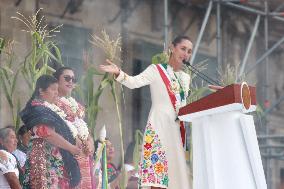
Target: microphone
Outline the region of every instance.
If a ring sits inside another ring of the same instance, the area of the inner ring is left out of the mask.
[[[222,86],[218,83],[220,82],[218,82],[206,75],[199,71],[198,69],[191,65],[191,63],[189,61],[183,60],[183,64],[187,66],[188,70],[189,69],[199,77],[208,83],[212,85],[215,85]]]
[[[187,66],[191,66],[191,64],[188,60],[187,62],[184,58],[183,63],[184,64]]]

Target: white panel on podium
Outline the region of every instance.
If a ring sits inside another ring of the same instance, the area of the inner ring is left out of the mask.
[[[251,115],[244,114],[243,107],[239,106],[238,108],[236,103],[234,103],[199,111],[195,111],[189,110],[192,113],[186,114],[190,105],[182,111],[184,112],[179,116],[180,120],[192,122],[193,150],[193,189],[267,189],[257,138],[253,118]],[[252,111],[256,108],[251,105]],[[196,109],[198,106],[192,107]]]

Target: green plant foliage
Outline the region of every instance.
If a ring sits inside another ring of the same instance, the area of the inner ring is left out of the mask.
[[[32,92],[34,90],[36,81],[41,75],[46,74],[51,74],[54,70],[47,64],[52,60],[56,61],[57,63],[62,64],[61,55],[60,51],[55,42],[51,40],[52,32],[56,32],[57,27],[49,31],[45,29],[48,25],[43,25],[43,16],[38,21],[38,16],[39,10],[36,14],[28,17],[26,17],[20,13],[17,13],[19,17],[11,17],[14,19],[23,23],[27,28],[23,30],[30,35],[31,45],[30,50],[22,61],[15,61],[19,59],[15,54],[13,48],[15,43],[0,37],[0,52],[2,60],[0,67],[0,86],[2,90],[0,92],[3,93],[9,105],[11,112],[13,120],[13,124],[18,128],[20,124],[20,118],[18,114],[21,108],[21,103],[20,99],[15,98],[15,89],[18,84],[18,78],[20,74],[26,82],[28,86],[28,91]]]
[[[83,75],[83,76],[80,81],[80,85],[77,85],[75,92],[76,96],[79,96],[80,100],[84,102],[86,110],[86,119],[92,135],[93,135],[95,139],[95,130],[96,122],[99,110],[100,110],[99,103],[99,99],[102,94],[103,90],[108,86],[109,82],[108,74],[107,73],[103,74],[97,71],[94,67],[90,66]],[[102,76],[101,82],[100,83],[96,90],[95,88],[94,81],[94,77],[98,76]]]
[[[141,131],[140,130],[136,130],[135,133],[135,145],[133,155],[133,162],[135,169],[135,170],[139,171],[138,170],[141,154],[143,142],[143,135]]]
[[[18,17],[12,17],[12,18],[22,23],[27,27],[22,30],[29,34],[30,34],[31,44],[32,44],[31,49],[26,56],[22,64],[21,72],[23,76],[29,87],[30,91],[34,91],[36,81],[41,75],[46,74],[50,74],[55,71],[47,64],[52,60],[62,65],[61,53],[55,42],[52,39],[54,31],[59,33],[58,28],[62,26],[60,25],[50,30],[47,30],[48,26],[44,24],[44,16],[39,18],[39,13],[41,9],[39,9],[34,15],[27,17],[22,14],[17,12]],[[54,51],[54,54],[51,52]]]
[[[0,55],[5,45],[5,39],[1,37],[0,38]]]
[[[13,121],[13,125],[15,125],[17,129],[18,128],[20,123],[19,122],[19,118],[18,114],[19,110],[21,104],[19,99],[15,99],[14,96],[16,84],[18,77],[20,69],[21,68],[13,68],[15,67],[16,57],[13,50],[14,46],[14,41],[5,40],[1,37],[1,55],[3,59],[3,60],[0,66],[0,86],[8,103],[12,117]]]
[[[244,74],[239,76],[239,64],[233,65],[229,64],[228,63],[223,71],[222,69],[218,71],[219,76],[219,80],[222,86],[227,86],[236,83],[241,83],[247,80],[246,75]],[[257,107],[256,111],[251,114],[255,115],[258,119],[261,119],[262,118],[264,114],[263,110],[261,106],[257,104]]]
[[[36,32],[31,35],[32,47],[31,51],[28,54],[25,58],[25,60],[22,65],[22,69],[21,71],[28,85],[32,92],[34,90],[36,81],[41,75],[46,74],[50,74],[56,71],[47,64],[52,60],[55,60],[57,63],[62,64],[61,55],[59,48],[57,47],[53,41],[43,41],[43,40],[39,34],[39,33]],[[55,55],[52,54],[51,50],[55,50]]]
[[[195,86],[191,86],[190,89],[190,95],[187,99],[187,102],[188,104],[198,100],[202,98],[203,96],[204,98],[204,94],[208,92],[209,90],[207,86],[205,88],[204,86],[200,87]]]
[[[167,53],[164,52],[162,53],[157,54],[152,57],[152,62],[151,60],[152,64],[155,64],[168,63],[169,57]]]
[[[99,100],[105,88],[109,86],[111,90],[111,94],[115,103],[118,120],[118,124],[120,140],[121,154],[124,154],[123,140],[121,115],[120,113],[118,96],[116,90],[116,83],[114,79],[113,75],[107,74],[109,73],[102,74],[95,69],[93,64],[88,63],[88,57],[85,57],[84,67],[85,73],[81,80],[81,87],[77,87],[75,91],[78,96],[80,96],[81,100],[85,103],[87,112],[87,122],[89,126],[93,136],[95,139],[95,130],[98,113],[100,109],[99,104]],[[111,39],[109,35],[107,34],[105,30],[102,30],[101,37],[96,35],[92,35],[91,38],[90,43],[94,45],[95,47],[99,47],[105,54],[107,59],[108,59],[114,63],[114,61],[121,62],[120,56],[121,48],[121,38],[119,34],[116,39]],[[127,178],[125,174],[124,167],[124,156],[122,155],[121,163],[122,165],[122,179],[120,183],[121,184],[121,188],[125,188],[126,178]],[[94,77],[99,77],[97,76],[101,77],[100,83],[95,90],[94,83]]]
[[[238,77],[239,64],[234,65],[228,64],[227,63],[225,69],[218,70],[219,80],[222,86],[227,86],[236,83],[240,83],[244,81],[245,81],[246,77],[244,74],[239,78]]]

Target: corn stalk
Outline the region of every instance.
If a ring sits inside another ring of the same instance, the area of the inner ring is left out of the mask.
[[[48,41],[44,42],[38,33],[35,33],[31,35],[32,44],[32,48],[28,55],[26,56],[24,61],[22,65],[22,74],[30,89],[31,92],[35,89],[35,85],[37,80],[41,75],[46,74],[50,74],[56,71],[47,64],[51,61],[51,58],[60,64],[62,64],[61,55],[61,54],[58,48],[52,41]],[[51,54],[52,49],[54,49],[56,53],[56,55]]]
[[[15,71],[13,71],[14,67],[13,67],[16,60],[16,58],[15,54],[13,50],[14,46],[14,41],[6,41],[5,39],[1,38],[0,50],[2,54],[3,62],[0,66],[0,86],[8,103],[11,113],[13,122],[13,126],[14,124],[17,130],[20,124],[20,118],[18,115],[21,106],[20,99],[15,99],[14,96],[16,85],[16,84],[20,70],[19,68],[15,68]]]
[[[36,80],[43,74],[50,73],[54,71],[48,64],[51,60],[54,60],[60,64],[62,64],[61,55],[59,48],[56,45],[51,39],[54,35],[52,34],[59,31],[56,30],[61,26],[58,26],[51,30],[47,30],[47,25],[43,25],[44,16],[40,17],[38,16],[40,9],[34,15],[26,17],[22,13],[17,12],[17,17],[12,17],[13,20],[19,21],[25,25],[25,29],[21,30],[30,35],[31,43],[32,45],[29,52],[28,52],[23,61],[21,61],[20,66],[14,65],[16,58],[13,48],[13,41],[6,42],[3,38],[0,38],[0,52],[2,55],[3,60],[0,66],[0,85],[7,101],[11,110],[12,117],[14,126],[15,125],[17,130],[20,124],[20,118],[18,114],[21,108],[21,104],[20,99],[15,99],[15,89],[17,85],[18,77],[21,73],[28,86],[29,91],[33,91],[35,87]]]
[[[114,79],[113,76],[107,73],[103,74],[99,73],[93,66],[91,63],[90,65],[87,59],[85,65],[86,74],[81,81],[86,85],[83,87],[77,87],[76,92],[81,98],[85,102],[87,111],[87,121],[90,129],[95,139],[95,129],[97,116],[100,109],[99,106],[99,98],[101,97],[102,93],[107,86],[110,86],[112,95],[116,108],[117,116],[119,121],[118,122],[119,131],[120,139],[120,143],[122,158],[121,162],[122,166],[122,179],[120,183],[121,188],[125,188],[126,179],[127,179],[124,169],[124,154],[122,125],[122,121],[119,106],[119,102]],[[90,43],[104,51],[106,58],[113,62],[121,62],[120,57],[118,54],[121,50],[121,38],[119,34],[116,40],[112,40],[105,30],[103,30],[100,37],[96,35],[92,35],[91,38]],[[97,89],[94,89],[94,82],[93,80],[95,76],[102,76],[101,80]]]
[[[81,84],[76,87],[75,92],[78,97],[84,102],[86,109],[86,119],[92,135],[95,139],[95,130],[96,122],[99,110],[100,110],[99,103],[99,99],[105,87],[109,85],[108,77],[107,73],[103,74],[99,73],[94,67],[89,66],[84,75],[81,79],[80,83]],[[102,78],[97,89],[94,88],[94,77],[97,76],[101,76],[102,74]]]
[[[31,44],[32,44],[30,52],[27,55],[21,65],[21,72],[24,78],[27,83],[31,92],[35,89],[35,84],[37,80],[41,75],[45,74],[49,74],[56,71],[47,64],[52,60],[56,61],[57,63],[62,64],[61,55],[59,48],[56,45],[54,41],[52,41],[52,37],[55,37],[54,33],[59,32],[57,29],[63,25],[60,25],[50,30],[46,29],[48,26],[42,22],[44,22],[44,16],[39,18],[39,13],[41,9],[39,9],[34,15],[27,17],[17,11],[17,17],[13,17],[11,18],[24,24],[26,28],[22,30],[30,35],[31,39]]]

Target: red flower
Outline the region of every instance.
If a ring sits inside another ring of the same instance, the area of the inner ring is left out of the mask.
[[[48,137],[50,135],[49,131],[48,126],[44,125],[39,125],[41,126],[38,126],[36,131],[36,135],[43,138]]]
[[[59,149],[58,148],[54,148],[56,149],[52,150],[52,154],[53,156],[57,156],[59,153]]]
[[[144,146],[144,148],[146,148],[148,150],[153,147],[152,146],[150,143],[146,143]]]

